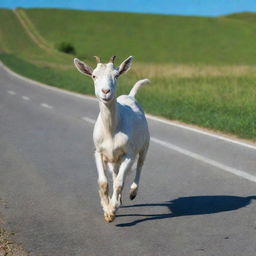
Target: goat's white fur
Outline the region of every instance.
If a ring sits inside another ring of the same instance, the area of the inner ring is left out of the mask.
[[[132,60],[132,56],[123,61],[118,69],[114,67],[113,62],[105,64],[99,62],[94,70],[91,67],[77,59],[74,60],[75,65],[81,73],[85,74],[92,77],[94,81],[95,90],[95,94],[99,100],[100,112],[94,127],[93,138],[96,150],[95,153],[95,158],[98,174],[99,193],[104,213],[105,220],[109,222],[114,220],[116,212],[121,202],[121,195],[126,173],[132,166],[135,161],[137,154],[138,156],[135,179],[131,186],[130,199],[134,199],[137,193],[142,166],[145,159],[149,144],[149,134],[147,122],[143,111],[136,100],[135,96],[139,88],[144,84],[149,83],[148,79],[141,80],[136,83],[128,95],[123,95],[116,98],[116,79],[123,73],[129,70]],[[107,168],[112,173],[113,179],[113,194],[111,198],[108,195],[108,183],[106,173]]]

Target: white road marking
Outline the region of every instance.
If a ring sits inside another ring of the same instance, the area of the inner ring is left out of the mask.
[[[87,117],[82,117],[81,119],[88,122],[92,124],[95,124],[95,120],[91,118]]]
[[[53,109],[53,107],[45,103],[41,103],[40,105],[45,108],[52,109]]]
[[[148,114],[145,116],[149,119],[157,121],[168,125],[173,126],[184,129],[188,130],[205,135],[225,141],[231,143],[235,144],[256,150],[256,146],[243,142],[236,140],[232,139],[222,136],[212,133],[195,128],[180,124],[167,120],[162,119]]]
[[[251,181],[256,182],[256,176],[250,174],[244,171],[240,170],[234,168],[220,163],[211,159],[204,157],[200,155],[187,150],[172,144],[158,139],[153,137],[151,137],[151,141],[155,142],[156,143],[169,149],[173,150],[182,154],[190,157],[205,163],[212,166],[216,167],[230,173],[243,178]]]
[[[198,154],[172,144],[158,139],[154,137],[151,137],[151,141],[164,147],[175,151],[179,153],[187,156],[207,164],[235,175],[253,182],[256,182],[256,176],[250,174],[242,170],[239,170],[229,166],[223,164],[216,161],[200,155]],[[90,123],[93,124],[95,123],[95,120],[88,117],[83,117],[81,119]]]
[[[22,96],[22,100],[23,98],[24,100],[29,101],[31,99],[27,96]]]
[[[12,95],[16,95],[16,92],[10,90],[9,89],[8,94]]]
[[[198,128],[193,128],[188,125],[188,126],[180,124],[178,124],[174,122],[169,120],[165,120],[155,116],[147,114],[147,118],[163,123],[173,126],[188,130],[204,135],[219,139],[224,141],[242,146],[256,150],[256,146],[248,143],[233,139],[230,139],[226,137],[218,135],[212,132],[207,132],[202,130]],[[6,66],[0,61],[0,64],[8,73],[17,78],[30,83],[39,85],[44,88],[47,89],[64,94],[73,96],[79,98],[84,99],[91,100],[96,102],[98,100],[94,97],[90,96],[68,91],[38,82],[34,80],[27,78],[17,74]]]

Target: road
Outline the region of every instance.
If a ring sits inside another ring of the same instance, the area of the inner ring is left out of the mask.
[[[94,99],[61,92],[18,78],[0,65],[0,197],[5,203],[0,203],[0,211],[11,230],[16,233],[16,238],[34,255],[56,256],[135,255],[210,256],[256,256],[256,146],[223,138],[223,137],[162,121],[149,118],[149,123],[152,139],[147,159],[143,170],[139,195],[133,202],[129,200],[128,185],[124,192],[123,205],[118,212],[118,216],[112,224],[104,222],[96,185],[97,175],[93,155],[94,148],[92,140],[93,123],[98,113],[98,104]],[[91,82],[85,78],[85,86],[92,86]],[[133,176],[132,172],[127,179],[129,186]],[[140,93],[148,88],[144,87]]]

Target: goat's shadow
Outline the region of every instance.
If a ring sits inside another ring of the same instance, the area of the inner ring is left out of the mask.
[[[124,223],[117,224],[116,226],[121,227],[133,226],[139,223],[147,221],[166,219],[170,218],[183,216],[198,215],[213,214],[221,212],[237,210],[250,204],[252,199],[256,199],[256,196],[243,197],[235,196],[218,195],[214,196],[198,196],[177,198],[177,199],[161,203],[139,204],[130,205],[122,206],[123,209],[140,207],[143,208],[145,207],[148,213],[146,214],[120,214],[116,217],[140,217],[139,219]],[[156,207],[165,207],[168,209],[169,213],[158,214],[150,213],[150,211]]]

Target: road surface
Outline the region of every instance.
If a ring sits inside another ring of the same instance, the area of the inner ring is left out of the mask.
[[[129,200],[128,187],[124,190],[123,203],[114,222],[109,224],[104,221],[97,190],[97,174],[93,156],[94,149],[92,139],[93,123],[98,113],[98,104],[94,99],[61,92],[19,78],[10,73],[1,64],[0,71],[0,199],[0,211],[12,231],[16,232],[16,237],[33,255],[58,256],[131,255],[156,256],[160,255],[185,256],[256,256],[256,145],[250,145],[170,123],[149,118],[149,125],[152,138],[147,159],[143,170],[139,194],[133,202]],[[126,180],[129,186],[133,176],[132,172]],[[85,86],[92,86],[91,82],[85,78]],[[144,87],[140,93],[148,89]]]

